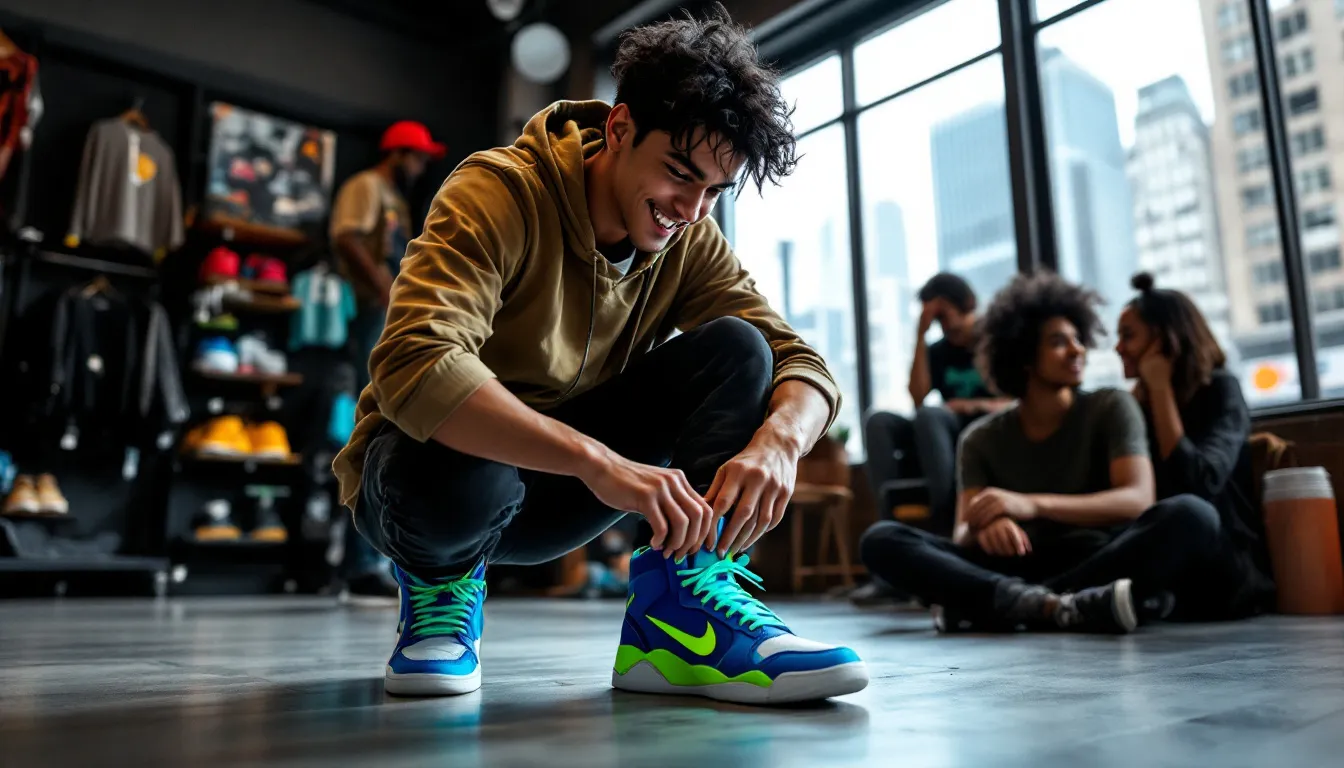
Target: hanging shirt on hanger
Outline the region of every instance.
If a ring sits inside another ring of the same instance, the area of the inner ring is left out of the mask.
[[[98,244],[127,245],[149,254],[161,255],[180,246],[184,240],[181,195],[173,152],[155,132],[136,127],[119,118],[110,118],[95,123],[87,136],[68,242],[74,243],[83,240]]]
[[[293,296],[300,301],[300,309],[292,315],[289,348],[295,350],[306,347],[338,349],[346,345],[349,321],[355,316],[357,308],[354,292],[348,283],[323,264],[296,275],[291,282]]]

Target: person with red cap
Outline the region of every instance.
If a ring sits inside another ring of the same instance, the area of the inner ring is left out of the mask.
[[[381,159],[376,165],[347,179],[337,192],[330,223],[330,239],[339,270],[351,284],[358,302],[358,312],[350,327],[349,339],[358,392],[369,383],[369,357],[383,330],[392,285],[408,243],[420,227],[413,227],[406,195],[432,159],[442,158],[446,147],[433,140],[427,126],[415,121],[398,121],[385,130],[380,142]],[[347,535],[343,568],[347,588],[352,596],[395,598],[397,590],[386,561],[356,534]]]

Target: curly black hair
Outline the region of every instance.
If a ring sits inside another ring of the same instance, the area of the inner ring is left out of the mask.
[[[1042,325],[1054,318],[1063,316],[1073,324],[1086,347],[1093,348],[1099,335],[1104,335],[1105,331],[1095,308],[1103,302],[1096,292],[1047,272],[1031,275],[1018,275],[994,297],[980,322],[978,361],[982,374],[993,387],[1006,396],[1019,398],[1025,395],[1029,368],[1037,359]]]
[[[675,149],[688,153],[701,141],[709,141],[716,156],[724,146],[745,160],[745,170],[737,190],[750,178],[760,192],[767,180],[775,184],[792,172],[797,164],[796,144],[791,121],[792,111],[780,92],[778,71],[762,63],[745,27],[735,24],[721,4],[716,3],[704,19],[685,17],[631,29],[623,33],[611,72],[617,84],[616,103],[627,105],[636,126],[635,144],[651,131],[660,130],[670,132]]]

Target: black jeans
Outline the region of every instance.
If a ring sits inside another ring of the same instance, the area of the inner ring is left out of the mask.
[[[550,561],[590,542],[626,514],[603,505],[579,479],[529,471],[455,451],[434,441],[420,444],[389,423],[370,441],[355,516],[357,527],[373,546],[406,571],[426,580],[467,572],[481,556],[491,563],[529,565]],[[606,445],[620,455],[645,464],[680,468],[697,491],[705,493],[719,467],[742,450],[763,422],[771,392],[773,365],[771,350],[761,332],[738,318],[719,318],[664,343],[612,379],[546,413]]]
[[[955,461],[958,435],[971,421],[941,406],[920,406],[913,419],[887,412],[872,412],[865,421],[865,434],[869,475],[878,504],[883,504],[882,485],[891,480],[922,477],[926,480],[931,514],[937,528],[950,531],[955,513],[956,495]]]
[[[893,521],[879,522],[866,532],[860,544],[864,565],[896,587],[912,593],[928,604],[954,606],[972,616],[991,616],[996,585],[1003,579],[1014,578],[1048,587],[1054,592],[1071,592],[1125,578],[1132,579],[1136,600],[1167,591],[1174,593],[1184,618],[1213,618],[1246,615],[1236,596],[1244,577],[1243,564],[1230,550],[1230,543],[1211,504],[1195,496],[1183,495],[1162,500],[1113,537],[1106,530],[1058,526],[1027,526],[1034,552],[1024,557],[995,557],[977,548],[958,547],[949,540]]]

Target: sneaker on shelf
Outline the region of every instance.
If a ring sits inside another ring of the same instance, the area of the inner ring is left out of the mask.
[[[215,418],[207,424],[199,436],[195,446],[196,451],[200,456],[222,458],[240,458],[250,456],[254,450],[248,432],[239,416],[228,415]]]
[[[480,688],[481,676],[479,655],[483,623],[483,605],[486,599],[485,562],[482,558],[471,571],[461,577],[430,582],[421,580],[397,568],[396,579],[400,587],[400,612],[397,643],[385,670],[385,689],[388,694],[414,696],[455,695],[469,693]]]
[[[746,591],[738,579],[760,588],[760,578],[747,569],[748,557],[724,558],[704,550],[678,562],[646,547],[635,552],[630,565],[630,586],[620,642],[612,676],[612,687],[630,691],[665,694],[689,694],[745,704],[775,704],[820,700],[857,692],[868,686],[867,669],[854,650],[797,637],[777,615]]]
[[[3,511],[6,515],[17,514],[37,514],[40,506],[35,482],[33,477],[29,475],[18,475],[15,479],[12,489],[6,500]]]
[[[36,484],[36,492],[38,500],[38,510],[39,514],[63,515],[69,513],[69,502],[63,494],[55,477],[50,474],[42,474],[37,477]]]
[[[287,373],[287,357],[282,351],[271,349],[265,349],[254,361],[255,370],[260,373],[275,376],[281,376]]]
[[[226,337],[214,336],[202,340],[198,346],[195,365],[198,370],[207,372],[231,374],[238,371],[240,363],[239,354],[232,343]]]
[[[213,249],[208,253],[201,266],[199,276],[202,282],[216,282],[224,280],[235,280],[239,277],[241,257],[234,251],[222,245]]]
[[[259,511],[256,527],[250,532],[249,536],[254,542],[282,543],[288,540],[288,531],[273,508],[266,508]]]
[[[287,460],[291,457],[291,451],[285,428],[273,420],[250,426],[248,430],[248,437],[251,447],[251,455],[257,459],[282,461]]]
[[[207,502],[204,506],[198,523],[194,530],[195,540],[203,542],[236,541],[241,537],[241,532],[238,527],[234,525],[231,519],[231,503],[225,499],[215,499]]]
[[[1135,630],[1138,624],[1138,618],[1132,598],[1132,582],[1128,579],[1120,579],[1108,585],[1085,589],[1075,593],[1062,594],[1055,616],[1056,622],[1062,629],[1093,633],[1126,634]]]

